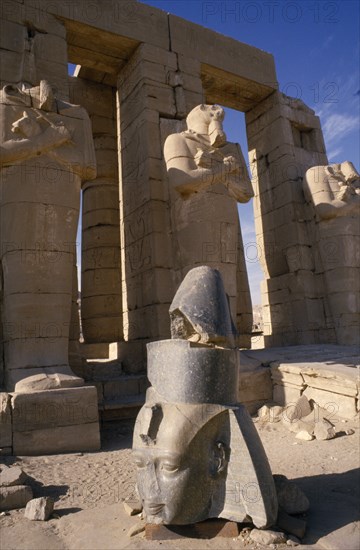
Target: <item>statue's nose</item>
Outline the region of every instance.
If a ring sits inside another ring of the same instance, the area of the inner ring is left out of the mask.
[[[152,497],[156,496],[160,494],[160,490],[158,482],[156,469],[154,463],[147,464],[146,470],[143,475],[143,485],[145,494]]]

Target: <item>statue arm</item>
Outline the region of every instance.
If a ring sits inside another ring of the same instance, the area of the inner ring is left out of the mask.
[[[235,170],[234,166],[230,160],[220,163],[216,163],[214,167],[208,168],[198,166],[188,148],[184,137],[178,134],[173,134],[167,138],[164,148],[164,155],[170,184],[182,195],[185,196],[198,192],[212,185],[221,181],[225,175]]]
[[[31,138],[15,139],[6,140],[0,144],[0,166],[10,165],[16,162],[27,160],[58,147],[70,139],[70,135],[63,125],[48,127],[44,132]]]
[[[355,194],[349,201],[341,200],[334,197],[328,182],[328,177],[323,166],[310,168],[306,173],[306,186],[308,191],[311,196],[316,212],[320,219],[327,220],[340,217],[357,214],[358,216],[360,213],[360,196]]]

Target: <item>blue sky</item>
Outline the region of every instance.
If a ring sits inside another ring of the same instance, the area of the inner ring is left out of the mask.
[[[320,115],[330,162],[350,160],[360,169],[359,123],[359,104],[360,96],[359,67],[360,3],[356,0],[345,0],[333,2],[325,0],[306,0],[298,1],[276,0],[207,1],[191,0],[143,0],[143,2],[269,52],[274,55],[280,90],[288,95],[300,98]],[[263,277],[256,256],[252,203],[239,205],[253,304],[260,304],[260,281]],[[239,142],[247,158],[247,147],[243,114],[228,110],[225,122],[225,128],[229,140]]]

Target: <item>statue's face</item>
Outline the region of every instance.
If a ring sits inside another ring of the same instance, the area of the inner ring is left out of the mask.
[[[201,429],[189,442],[186,431],[178,428],[174,415],[165,415],[156,436],[155,443],[146,444],[146,439],[135,429],[133,457],[137,467],[137,487],[146,514],[150,523],[175,524],[185,524],[203,520],[207,517],[211,506],[212,498],[223,476],[221,472],[225,469],[224,453],[217,442],[216,431],[217,422],[212,426]]]
[[[209,459],[206,455],[205,446],[200,456],[194,455],[188,447],[182,454],[165,449],[135,449],[134,457],[137,468],[137,484],[144,510],[150,521],[156,523],[191,523],[196,520],[202,519],[202,515],[206,516],[211,504],[212,481],[209,470]]]

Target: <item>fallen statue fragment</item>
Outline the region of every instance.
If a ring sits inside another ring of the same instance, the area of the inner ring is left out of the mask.
[[[277,494],[268,460],[252,420],[244,406],[237,403],[238,371],[238,351],[235,347],[235,332],[221,276],[217,270],[202,265],[190,271],[181,284],[170,308],[172,339],[148,344],[148,376],[152,386],[148,389],[145,403],[138,415],[134,432],[133,451],[137,469],[137,485],[147,523],[182,525],[195,523],[210,518],[223,518],[238,522],[252,521],[257,528],[268,528],[276,523],[278,512]]]

